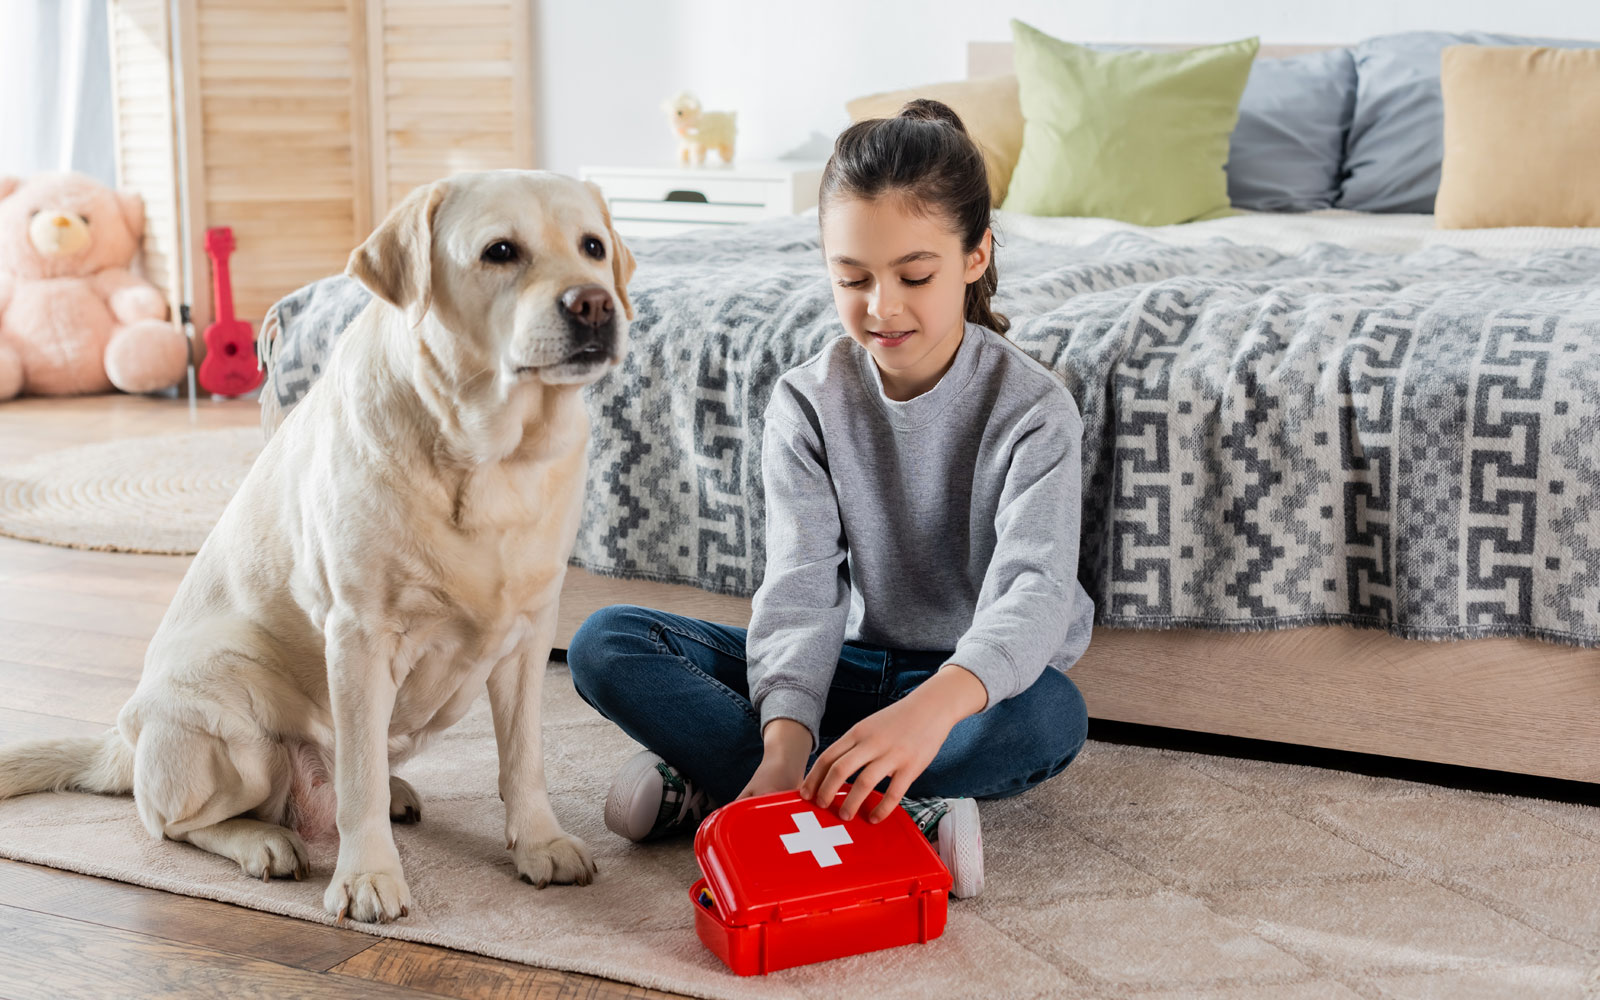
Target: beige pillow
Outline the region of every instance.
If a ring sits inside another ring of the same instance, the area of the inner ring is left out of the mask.
[[[1529,226],[1600,227],[1600,49],[1558,49],[1543,47],[1493,47],[1465,45],[1444,48],[1440,62],[1444,115],[1444,155],[1435,211],[1436,227],[1447,228]]]
[[[948,105],[956,112],[984,155],[993,204],[997,206],[1003,201],[1022,146],[1023,126],[1016,75],[1003,76],[934,84],[861,97],[847,102],[846,108],[853,122],[871,118],[893,117],[909,100],[920,98],[937,100]]]

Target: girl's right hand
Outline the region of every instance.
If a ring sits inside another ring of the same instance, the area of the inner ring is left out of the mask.
[[[741,799],[775,792],[796,790],[804,776],[812,742],[810,731],[803,725],[791,719],[773,719],[763,730],[764,751],[763,758],[755,773],[736,799]]]

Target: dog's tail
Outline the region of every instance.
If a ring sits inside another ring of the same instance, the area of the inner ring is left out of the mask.
[[[19,795],[44,791],[77,790],[110,794],[131,792],[133,787],[134,753],[117,728],[111,728],[100,736],[30,741],[0,748],[0,800]]]

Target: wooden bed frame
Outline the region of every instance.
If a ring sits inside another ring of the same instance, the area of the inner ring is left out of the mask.
[[[1600,783],[1600,652],[1523,639],[1411,641],[1372,629],[1320,626],[1275,631],[1227,632],[1197,629],[1145,630],[1097,627],[1087,652],[1070,670],[1094,718]],[[610,604],[636,604],[745,628],[750,618],[750,600],[711,593],[687,586],[603,577],[569,566],[555,645],[563,650],[588,614]]]
[[[1525,639],[1422,641],[1400,639],[1378,630],[1320,626],[1275,631],[1229,632],[1194,629],[1152,630],[1096,628],[1090,647],[1071,672],[1095,718],[1589,782],[1600,782],[1600,652]],[[563,596],[560,648],[590,611],[611,603],[634,603],[741,626],[749,622],[749,602],[679,586],[601,578],[572,567]],[[968,54],[969,78],[1011,73],[1011,43],[971,43]],[[1328,46],[1263,46],[1261,57],[1284,57]]]

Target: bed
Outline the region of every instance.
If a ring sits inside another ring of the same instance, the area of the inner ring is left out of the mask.
[[[1097,606],[1095,639],[1071,672],[1097,718],[1587,781],[1600,781],[1600,518],[1600,415],[1600,230],[1435,231],[1429,217],[1332,212],[1246,216],[1149,229],[1102,220],[997,215],[1002,280],[995,305],[1013,319],[1012,339],[1062,376],[1085,418],[1083,531],[1079,575]],[[811,216],[635,242],[633,347],[623,367],[585,392],[593,427],[588,492],[573,565],[598,575],[682,583],[744,599],[762,579],[761,416],[776,378],[839,334]],[[364,290],[332,277],[280,301],[263,327],[272,376],[263,410],[269,426],[306,389],[337,330],[367,301]]]

